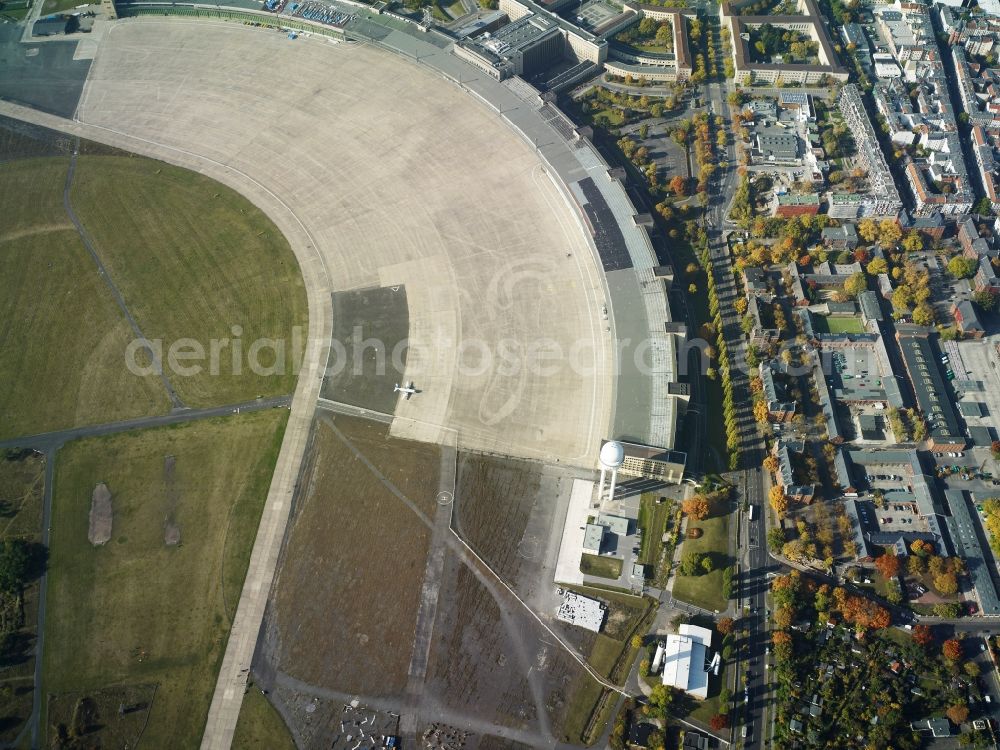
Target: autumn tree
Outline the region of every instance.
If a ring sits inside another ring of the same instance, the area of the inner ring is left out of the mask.
[[[912,636],[913,640],[918,644],[925,647],[933,642],[933,634],[932,629],[928,626],[923,624],[919,624],[913,627]]]
[[[778,458],[772,455],[768,455],[763,462],[763,468],[767,471],[773,474],[779,469],[779,463]]]
[[[852,298],[856,298],[859,294],[867,289],[867,279],[864,273],[858,272],[850,276],[845,280],[843,288],[845,294]]]
[[[719,713],[711,717],[709,724],[712,729],[716,731],[720,731],[727,728],[729,725],[729,720],[728,715]]]
[[[767,402],[763,400],[755,402],[753,409],[754,416],[757,422],[761,423],[765,423],[769,421],[769,416],[770,414]]]
[[[864,597],[847,595],[843,600],[843,604],[839,607],[841,614],[847,622],[851,623],[862,629],[882,629],[888,627],[891,623],[890,613],[883,607]],[[836,592],[842,589],[835,589],[835,598]]]
[[[879,243],[884,249],[888,249],[897,243],[902,237],[902,232],[898,224],[893,219],[884,219],[879,224]]]
[[[780,519],[787,512],[788,506],[788,502],[781,487],[777,486],[772,486],[769,492],[769,501],[771,506]]]
[[[978,266],[977,262],[970,258],[960,255],[956,255],[950,259],[947,265],[948,272],[956,279],[960,279],[969,278],[974,275]]]
[[[716,628],[720,634],[727,635],[732,633],[735,626],[734,619],[727,617],[723,617],[716,623]]]
[[[707,498],[702,495],[695,495],[683,501],[682,506],[683,512],[695,520],[702,520],[708,517],[710,511],[710,507]]]
[[[860,221],[857,227],[857,233],[864,241],[870,243],[874,242],[878,234],[878,226],[874,220],[870,218],[865,218]]]
[[[969,710],[967,706],[963,704],[952,704],[945,712],[946,716],[956,725],[960,725],[966,722],[969,714]]]
[[[874,276],[888,272],[888,264],[884,258],[876,257],[867,264],[866,270],[869,275]]]
[[[949,639],[944,642],[942,646],[942,654],[945,659],[954,662],[959,660],[962,656],[962,647],[960,641],[953,639]]]
[[[901,562],[898,556],[893,553],[888,553],[882,555],[875,560],[875,566],[879,573],[886,579],[891,579],[895,577],[899,574],[901,567]]]
[[[956,593],[958,589],[956,576],[953,573],[947,572],[934,577],[933,584],[936,590],[943,594],[948,595]]]

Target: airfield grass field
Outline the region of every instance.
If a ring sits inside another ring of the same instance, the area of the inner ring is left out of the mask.
[[[689,520],[689,528],[697,526],[703,530],[702,536],[696,539],[684,539],[681,546],[682,554],[701,552],[711,555],[715,568],[711,573],[691,576],[677,574],[673,588],[673,597],[710,611],[724,611],[729,604],[722,595],[723,569],[730,564],[728,549],[729,519],[731,514],[723,513],[698,521]]]
[[[202,175],[146,158],[122,156],[81,156],[72,190],[73,205],[147,339],[163,339],[164,349],[180,339],[192,338],[209,354],[212,340],[243,339],[242,366],[233,368],[232,346],[220,350],[218,375],[211,375],[206,358],[202,372],[189,376],[171,375],[174,388],[189,407],[246,401],[261,395],[278,395],[294,391],[298,361],[293,361],[293,328],[299,327],[304,341],[306,320],[306,297],[299,268],[286,240],[267,217],[239,194]],[[267,338],[283,343],[285,361],[280,363],[271,347],[258,352],[262,367],[280,366],[281,373],[272,375],[251,373],[248,363],[253,343]],[[242,330],[239,338],[232,332],[235,326]]]
[[[236,729],[232,744],[232,750],[295,750],[295,744],[282,718],[264,695],[257,689],[250,689],[243,699]]]
[[[53,500],[43,684],[57,722],[60,695],[91,698],[98,707],[114,686],[156,684],[142,740],[151,747],[190,747],[198,744],[243,581],[287,418],[287,410],[281,409],[199,421],[176,426],[80,440],[66,445],[59,453]],[[103,481],[112,493],[113,521],[111,541],[96,547],[87,540],[92,490]],[[119,717],[105,709],[94,723],[109,742],[118,730]],[[181,536],[177,546],[166,545],[166,531],[176,525]],[[41,726],[51,733],[53,722],[43,717]]]
[[[298,265],[286,241],[267,217],[237,193],[199,174],[83,142],[71,192],[73,206],[146,338],[162,340],[164,361],[173,342],[188,337],[206,352],[202,364],[202,372],[189,376],[173,373],[170,380],[188,407],[207,406],[293,392],[300,350],[296,351],[295,327],[305,336],[306,300]],[[0,396],[0,438],[163,413],[171,406],[158,376],[133,374],[126,366],[126,347],[135,336],[71,222],[63,203],[71,139],[55,134],[32,137],[0,124],[0,159],[7,159],[0,191],[4,220],[0,233],[0,314],[7,324],[0,336],[0,379],[6,384]],[[217,376],[210,373],[211,342],[240,339],[242,351],[234,368],[233,344],[219,344]],[[250,367],[252,346],[258,340],[254,360],[278,374],[255,374]],[[285,362],[280,363],[268,339],[280,342]],[[148,364],[141,353],[137,363]]]
[[[267,638],[277,668],[305,682],[354,694],[398,697],[405,688],[430,535],[428,525],[383,482],[383,477],[424,514],[433,513],[438,484],[439,448],[387,436],[387,426],[352,418],[323,416],[317,422],[302,486],[306,489],[296,502],[272,596]]]
[[[164,390],[157,377],[134,377],[124,366],[124,350],[132,333],[62,208],[61,195],[68,160],[52,158],[17,161],[5,165],[0,187],[0,203],[4,211],[4,224],[0,232],[0,262],[5,270],[0,276],[0,315],[6,323],[0,338],[0,379],[6,385],[0,392],[0,437],[32,434],[75,425],[105,422],[163,412],[170,407]]]

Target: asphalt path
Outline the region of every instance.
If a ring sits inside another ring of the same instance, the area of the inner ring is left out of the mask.
[[[235,404],[197,409],[180,409],[164,415],[146,417],[103,424],[77,427],[68,429],[0,440],[0,449],[15,448],[29,448],[45,453],[58,448],[67,442],[77,439],[176,424],[207,418],[245,412],[257,411],[270,408],[284,408],[290,406],[292,396],[282,395]]]

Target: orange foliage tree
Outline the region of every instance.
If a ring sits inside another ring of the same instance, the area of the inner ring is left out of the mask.
[[[930,626],[919,624],[913,627],[912,636],[913,640],[920,645],[925,647],[933,641],[933,634]]]
[[[717,714],[710,718],[709,724],[712,729],[716,731],[719,731],[728,727],[729,725],[729,719],[727,715],[723,714]]]
[[[682,507],[684,512],[693,519],[698,520],[705,519],[709,514],[709,504],[706,498],[701,495],[696,495],[683,502]]]
[[[944,642],[942,646],[942,654],[944,658],[950,661],[958,661],[962,656],[962,647],[960,642],[955,639],[949,639]]]
[[[899,574],[901,566],[901,562],[898,556],[893,553],[888,553],[882,555],[875,560],[875,566],[879,573],[886,579],[890,579],[895,577]]]

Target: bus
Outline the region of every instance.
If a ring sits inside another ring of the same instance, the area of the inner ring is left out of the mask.
[[[754,520],[755,514],[755,506],[750,504],[749,509],[749,515],[748,517],[750,521]]]

